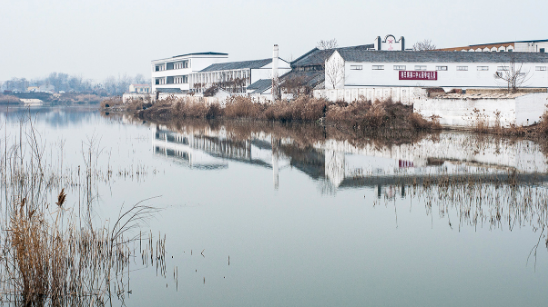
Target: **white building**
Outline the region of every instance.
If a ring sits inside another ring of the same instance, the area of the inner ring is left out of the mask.
[[[234,93],[241,93],[246,94],[248,86],[259,81],[271,83],[273,75],[272,58],[267,59],[248,61],[219,63],[211,65],[198,72],[191,75],[191,88],[197,93],[202,93],[206,90],[214,85]],[[278,75],[283,75],[291,70],[290,63],[280,58],[278,60]]]
[[[150,93],[150,85],[148,84],[130,84],[129,87],[129,93],[133,93],[144,94]]]
[[[152,93],[161,92],[188,93],[190,89],[190,82],[189,78],[192,74],[200,71],[212,64],[226,61],[228,58],[228,53],[210,52],[203,52],[199,53],[192,53],[176,56],[171,58],[156,60],[152,61],[151,69],[152,81]]]
[[[542,53],[482,53],[431,51],[419,51],[415,52],[403,51],[375,51],[339,49],[333,53],[326,62],[325,79],[325,89],[347,89],[387,87],[398,88],[410,87],[414,88],[439,87],[446,89],[491,88],[504,88],[507,84],[501,80],[494,77],[496,73],[505,74],[513,70],[520,70],[523,81],[520,88],[548,88],[548,54]]]

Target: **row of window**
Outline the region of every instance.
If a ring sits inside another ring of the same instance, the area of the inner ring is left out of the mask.
[[[156,65],[155,67],[155,71],[164,71],[165,69],[165,65],[161,64],[163,65]]]
[[[189,68],[189,62],[188,60],[184,60],[186,61],[178,62],[174,63],[174,69],[180,69]]]
[[[166,82],[165,78],[156,78],[155,80],[155,84],[157,85],[161,85],[166,84]]]
[[[174,83],[177,84],[184,84],[188,83],[188,76],[184,75],[186,76],[174,77]]]
[[[414,68],[415,71],[426,71],[428,66],[424,65],[415,65]],[[406,65],[394,65],[392,70],[405,71],[406,69]],[[363,70],[363,65],[350,65],[350,70]],[[384,65],[372,65],[372,70],[384,70]],[[448,71],[448,66],[436,66],[436,71]],[[477,71],[489,71],[489,66],[477,66]],[[508,66],[497,66],[497,71],[508,71],[510,67]],[[456,69],[458,71],[468,71],[468,66],[457,66]],[[536,66],[535,69],[537,71],[547,71],[547,66]]]

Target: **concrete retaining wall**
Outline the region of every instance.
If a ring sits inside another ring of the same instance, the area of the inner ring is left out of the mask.
[[[417,99],[414,104],[414,111],[425,117],[438,117],[441,125],[452,127],[474,127],[480,119],[492,127],[496,125],[497,117],[498,112],[501,127],[508,127],[511,125],[524,126],[531,125],[539,121],[543,113],[547,110],[546,105],[548,102],[548,94],[544,93],[537,93],[535,94],[529,94],[513,98],[495,98],[491,99],[487,98],[476,99],[466,98],[425,98]]]
[[[347,102],[352,102],[356,100],[363,99],[373,101],[379,100],[380,101],[384,101],[390,98],[395,102],[400,102],[403,104],[409,105],[413,104],[416,100],[427,96],[427,90],[423,88],[403,87],[387,87],[383,88],[358,88],[336,89],[314,90],[314,98],[325,98],[331,101],[343,100]]]

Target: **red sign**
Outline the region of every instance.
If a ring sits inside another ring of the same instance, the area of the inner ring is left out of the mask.
[[[433,80],[437,80],[437,71],[400,71],[399,74],[399,80],[427,80],[425,81]]]

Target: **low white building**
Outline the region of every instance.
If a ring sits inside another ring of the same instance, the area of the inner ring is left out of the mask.
[[[149,84],[130,84],[129,87],[129,93],[146,94],[150,93],[151,92],[150,89],[151,88]]]
[[[273,71],[273,58],[249,61],[231,62],[213,64],[198,72],[191,75],[191,87],[195,92],[200,94],[215,85],[232,93],[246,94],[248,86],[259,81],[268,83],[272,83]],[[278,75],[283,75],[291,70],[290,63],[278,57]]]
[[[214,63],[225,62],[228,58],[228,53],[210,52],[203,52],[199,53],[192,53],[180,55],[169,58],[151,61],[152,91],[154,93],[163,92],[186,93],[190,92],[190,77],[192,74],[200,71]]]
[[[382,88],[380,87],[401,88],[405,87],[414,88],[440,87],[446,90],[455,89],[486,88],[505,88],[508,84],[499,78],[495,78],[495,74],[506,75],[514,72],[520,74],[521,88],[548,88],[548,54],[542,53],[482,53],[431,51],[375,51],[338,49],[326,60],[325,79],[325,89],[334,89]]]

